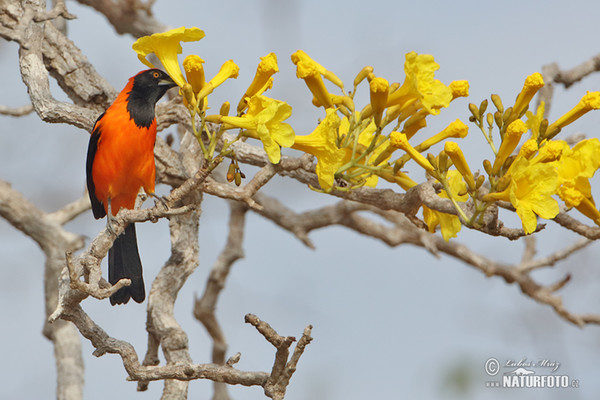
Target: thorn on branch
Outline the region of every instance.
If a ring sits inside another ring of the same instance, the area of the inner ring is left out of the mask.
[[[557,291],[561,289],[565,284],[569,282],[571,278],[571,274],[567,274],[564,278],[554,284],[547,287],[547,290],[552,293]]]
[[[231,367],[239,362],[241,358],[241,354],[242,353],[238,352],[232,356],[226,361],[225,365]]]

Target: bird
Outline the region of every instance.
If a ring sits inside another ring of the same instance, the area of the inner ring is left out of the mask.
[[[133,209],[139,191],[142,187],[147,195],[155,196],[155,172],[154,149],[157,127],[155,113],[155,105],[168,90],[177,85],[166,73],[158,69],[150,69],[139,72],[131,78],[112,104],[98,118],[94,125],[89,141],[86,164],[86,181],[93,214],[96,220],[107,216],[107,228],[112,231],[111,221],[121,208]],[[109,283],[113,285],[121,279],[126,278],[131,279],[131,284],[120,289],[109,297],[111,305],[128,303],[130,297],[139,304],[145,300],[145,289],[134,223],[129,223],[114,241],[108,255],[108,271]]]

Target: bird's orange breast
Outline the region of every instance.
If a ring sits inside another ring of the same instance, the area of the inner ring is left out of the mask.
[[[96,127],[100,134],[92,168],[92,173],[96,197],[102,202],[107,213],[108,198],[111,199],[111,212],[115,216],[121,207],[130,209],[134,208],[136,198],[139,191],[142,186],[147,193],[154,193],[155,179],[154,147],[156,136],[156,120],[147,128],[137,126],[131,118],[126,106],[126,102],[118,98],[97,123]]]

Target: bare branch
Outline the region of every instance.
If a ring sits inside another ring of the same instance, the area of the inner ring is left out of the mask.
[[[212,364],[170,363],[164,366],[146,366],[140,365],[137,354],[132,345],[124,341],[112,338],[86,314],[77,303],[65,308],[62,318],[72,321],[84,337],[88,339],[96,349],[93,355],[101,356],[107,353],[120,355],[130,380],[146,382],[157,380],[171,380],[179,382],[185,382],[196,379],[209,379],[214,381],[223,382],[234,385],[239,384],[247,386],[263,386],[266,390],[267,383],[271,375],[265,372],[246,372],[235,369],[230,364],[220,365]],[[302,345],[294,355],[286,373],[291,375],[298,359],[304,348],[310,341],[310,327],[304,332]],[[278,381],[274,386],[277,392],[285,391],[283,379]],[[288,339],[281,342],[282,347],[291,344],[292,340]],[[274,396],[277,399],[283,398]]]
[[[53,221],[60,225],[63,225],[68,222],[72,220],[84,212],[91,208],[91,204],[86,189],[86,193],[80,198],[66,205],[62,208],[52,213],[47,214],[48,218]]]
[[[292,374],[295,372],[297,363],[305,348],[312,340],[311,334],[312,326],[310,325],[306,327],[301,338],[296,347],[290,361],[288,363],[289,349],[291,345],[296,339],[290,336],[284,337],[279,335],[269,324],[252,314],[245,315],[245,321],[255,327],[277,350],[271,373],[264,387],[265,395],[273,399],[283,399]]]
[[[192,193],[178,201],[178,205],[192,204],[196,207],[189,214],[174,216],[169,219],[169,227],[171,234],[171,255],[153,282],[148,298],[147,321],[147,330],[153,341],[160,343],[167,360],[167,365],[188,365],[192,363],[188,348],[188,338],[186,333],[176,321],[173,312],[177,295],[187,279],[199,264],[198,251],[198,230],[199,224],[201,195],[197,193]],[[162,394],[164,398],[182,398],[187,396],[188,381],[167,380]],[[151,348],[148,360],[154,361],[154,349]],[[142,382],[139,388],[143,390],[146,383]]]
[[[5,115],[18,117],[27,115],[33,112],[33,105],[29,104],[24,106],[14,108],[2,105],[0,105],[0,114]]]
[[[260,214],[275,221],[279,221],[278,225],[291,232],[300,231],[305,235],[312,230],[336,224],[345,226],[360,233],[376,238],[393,247],[406,243],[423,247],[434,254],[443,253],[452,256],[481,271],[488,276],[499,276],[509,284],[517,283],[524,294],[541,303],[551,306],[563,318],[579,326],[586,324],[600,324],[600,314],[579,315],[570,312],[563,306],[561,297],[552,294],[568,282],[566,278],[553,285],[545,286],[536,283],[530,275],[533,270],[551,266],[591,243],[588,239],[581,239],[563,249],[557,251],[549,256],[538,259],[526,257],[522,264],[511,266],[502,264],[476,253],[467,247],[457,242],[446,242],[440,237],[418,228],[402,214],[391,211],[383,212],[374,207],[361,204],[344,202],[299,214],[287,209],[281,210],[281,206],[276,207],[282,215],[272,214],[268,211],[277,200],[265,198],[262,194],[258,197],[268,205]],[[361,216],[356,213],[364,210],[376,211],[378,215],[389,214],[386,219],[397,222],[394,227],[386,226]]]
[[[58,1],[55,5],[52,10],[44,12],[38,13],[34,18],[34,22],[43,22],[55,19],[61,17],[68,20],[75,19],[76,17],[75,15],[68,13],[64,1]]]
[[[194,308],[194,316],[203,324],[213,341],[212,362],[221,365],[225,364],[225,359],[227,348],[225,336],[217,319],[215,312],[218,299],[234,262],[243,257],[243,250],[242,246],[244,233],[245,219],[247,208],[240,203],[230,202],[230,209],[229,234],[225,246],[211,270],[203,295],[195,299]],[[229,398],[226,386],[219,382],[215,382],[213,400],[223,400]]]
[[[592,227],[585,224],[568,215],[563,207],[560,212],[553,220],[553,221],[567,229],[572,231],[591,240],[595,240],[600,238],[600,228],[596,226]]]
[[[237,200],[244,202],[249,207],[258,210],[262,207],[251,197],[253,194],[251,190],[244,190],[247,188],[238,188],[226,183],[220,183],[209,177],[203,184],[201,189],[205,193],[226,199]]]
[[[545,84],[543,88],[539,92],[537,103],[539,105],[542,100],[545,104],[545,116],[549,115],[550,108],[554,91],[554,84],[563,84],[565,88],[568,88],[591,74],[600,70],[600,54],[599,54],[592,57],[579,65],[568,70],[561,70],[557,63],[552,63],[542,66],[542,72]]]
[[[92,7],[104,15],[119,34],[131,33],[134,37],[139,37],[167,30],[167,26],[158,21],[153,17],[150,9],[153,3],[153,0],[145,4],[138,0],[78,0],[79,3]]]
[[[548,256],[535,260],[532,258],[523,259],[521,264],[517,267],[520,271],[525,272],[544,267],[551,266],[560,261],[567,258],[577,251],[586,247],[594,242],[586,238],[581,238],[564,248],[553,253]]]
[[[89,130],[94,122],[96,113],[86,108],[58,101],[53,98],[50,92],[48,77],[48,73],[44,65],[42,50],[44,29],[38,24],[31,22],[29,26],[24,30],[19,54],[21,73],[24,82],[28,88],[33,107],[43,121],[55,123],[68,123]],[[26,20],[32,21],[33,15],[31,10],[25,10]],[[50,28],[56,29],[51,23],[47,23]]]
[[[65,263],[65,252],[74,251],[82,247],[84,242],[82,237],[64,230],[61,225],[37,208],[20,193],[12,188],[7,182],[0,180],[0,215],[15,227],[33,239],[44,252],[46,258],[44,274],[45,306],[46,317],[48,317],[57,306],[58,290],[58,278]],[[73,326],[63,321],[52,324],[44,323],[43,334],[53,342],[57,369],[57,397],[66,398],[68,393],[75,398],[83,398],[84,369],[79,336]]]
[[[524,238],[525,247],[521,261],[522,264],[529,262],[535,257],[537,251],[536,248],[536,237],[533,235],[529,235]]]
[[[557,69],[556,74],[552,78],[553,82],[557,83],[561,83],[567,88],[583,79],[589,75],[595,72],[600,71],[600,54],[599,54],[592,57],[588,60],[584,62],[579,65],[568,70],[563,70]]]

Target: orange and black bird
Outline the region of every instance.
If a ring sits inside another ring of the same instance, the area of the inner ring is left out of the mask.
[[[109,230],[111,217],[116,215],[121,208],[133,209],[140,187],[149,195],[154,195],[155,185],[155,172],[154,149],[157,128],[155,114],[155,105],[168,89],[177,85],[166,73],[157,69],[144,70],[132,77],[113,103],[96,121],[89,142],[86,165],[87,185],[94,217],[98,219],[108,215]],[[142,273],[142,266],[138,251],[135,226],[131,222],[115,240],[109,252],[108,265],[109,282],[113,285],[122,278],[129,278],[132,285],[122,288],[110,297],[111,304],[126,304],[130,298],[139,303],[145,300],[145,291]]]

